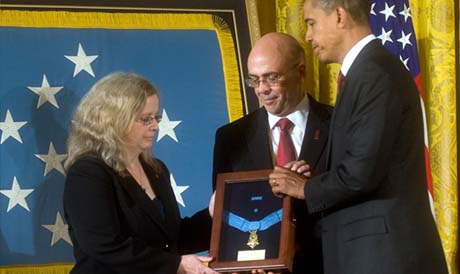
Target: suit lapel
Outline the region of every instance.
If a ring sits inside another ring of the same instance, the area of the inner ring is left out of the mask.
[[[132,177],[128,177],[124,179],[125,181],[120,184],[123,188],[128,194],[135,203],[138,203],[140,209],[159,227],[162,232],[170,238],[171,238],[162,215],[158,209],[154,206],[152,202],[147,195],[145,195],[139,191],[137,184]],[[145,168],[145,164],[144,166],[145,170],[149,179],[153,178],[151,172],[149,168]],[[165,211],[170,205],[164,204]],[[155,189],[157,196],[160,196],[157,190]],[[166,210],[164,214],[167,214]]]
[[[327,140],[329,129],[328,117],[330,113],[324,113],[317,102],[310,96],[309,97],[311,110],[308,118],[307,125],[301,149],[299,156],[299,160],[303,159],[314,168],[321,157]],[[252,123],[250,123],[245,138],[247,148],[253,164],[253,169],[273,169],[273,163],[270,144],[268,118],[266,110],[262,107],[256,114]]]
[[[268,118],[266,110],[262,107],[256,114],[254,118],[254,122],[249,124],[250,126],[247,131],[247,135],[245,137],[247,148],[249,152],[248,156],[250,156],[253,163],[253,169],[273,169],[273,163],[270,146]]]
[[[324,149],[328,135],[329,124],[325,120],[325,115],[319,107],[317,102],[309,95],[310,105],[310,110],[309,114],[305,133],[301,149],[299,156],[299,160],[304,160],[314,168],[319,160]]]
[[[152,188],[155,192],[156,196],[160,199],[163,205],[164,216],[157,210],[154,211],[150,210],[150,217],[156,222],[161,224],[163,230],[171,239],[175,239],[175,235],[177,231],[177,224],[179,223],[180,219],[179,213],[177,209],[177,203],[174,197],[175,197],[170,185],[169,179],[164,176],[160,176],[151,168],[144,164],[145,169],[148,173],[149,180],[155,180],[150,182]],[[143,200],[147,201],[145,202],[152,203],[148,198]],[[150,204],[145,204],[146,207]]]
[[[363,68],[359,64],[362,60],[366,60],[368,54],[374,51],[379,47],[383,47],[378,39],[374,39],[374,40],[368,43],[361,51],[353,62],[349,69],[347,74],[344,79],[341,90],[336,100],[336,104],[332,113],[331,121],[331,125],[327,145],[327,150],[326,167],[329,168],[330,166],[331,154],[331,150],[333,138],[333,129],[336,122],[337,117],[336,116],[343,104],[346,104],[342,107],[346,107],[350,103],[349,101],[352,95],[353,90],[351,85],[349,79],[351,79],[353,74],[360,75],[359,70]],[[347,103],[343,103],[344,100]]]

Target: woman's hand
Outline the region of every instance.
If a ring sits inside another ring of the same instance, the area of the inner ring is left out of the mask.
[[[212,260],[214,259],[211,257],[202,256],[190,255],[182,255],[181,260],[177,274],[182,274],[220,274],[207,266],[204,266]]]

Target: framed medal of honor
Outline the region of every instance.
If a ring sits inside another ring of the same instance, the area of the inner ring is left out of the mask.
[[[242,272],[256,269],[275,270],[285,272],[291,272],[294,252],[294,225],[292,221],[291,198],[287,196],[283,198],[276,197],[272,192],[269,183],[268,175],[273,170],[261,170],[257,171],[224,173],[218,174],[217,180],[214,212],[211,241],[210,253],[215,259],[209,266],[220,272]]]

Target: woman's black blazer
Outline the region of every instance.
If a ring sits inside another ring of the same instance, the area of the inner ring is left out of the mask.
[[[185,254],[205,250],[209,247],[209,241],[212,222],[207,209],[201,211],[189,218],[181,219],[174,193],[170,183],[169,172],[164,164],[160,160],[161,172],[155,172],[154,169],[143,163],[144,168],[157,197],[163,205],[163,210],[150,199],[132,177],[122,177],[99,158],[91,156],[87,156],[76,161],[71,167],[66,178],[64,194],[64,207],[65,215],[73,245],[76,264],[70,273],[159,273],[163,274],[176,273],[180,262],[180,254]]]

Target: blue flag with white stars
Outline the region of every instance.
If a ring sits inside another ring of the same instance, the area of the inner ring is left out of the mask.
[[[0,266],[68,262],[73,262],[72,248],[63,214],[62,199],[65,177],[63,163],[66,158],[66,141],[73,112],[80,99],[97,80],[114,71],[134,72],[153,82],[159,90],[162,119],[153,146],[153,154],[167,165],[171,173],[171,180],[182,216],[188,216],[208,206],[211,190],[212,153],[215,129],[229,122],[221,52],[218,38],[214,30],[161,30],[129,29],[4,27],[0,27],[0,248]]]

